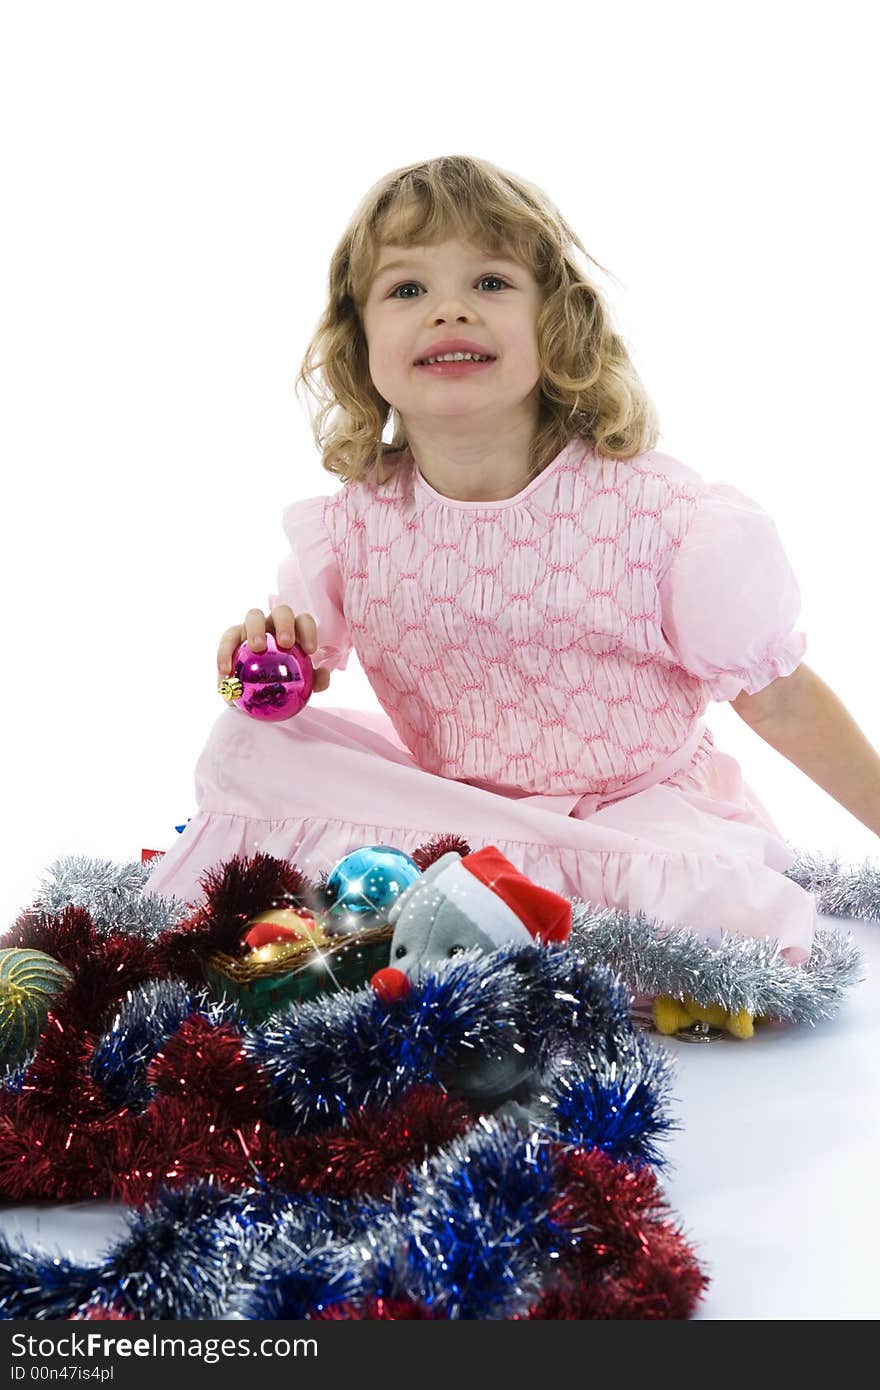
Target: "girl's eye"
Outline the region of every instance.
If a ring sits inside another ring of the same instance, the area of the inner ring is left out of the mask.
[[[507,282],[502,277],[492,274],[487,274],[480,277],[477,283],[487,280],[493,280],[502,285],[507,285]],[[405,282],[396,287],[390,292],[389,297],[396,297],[398,290],[412,286],[418,287],[416,282]]]

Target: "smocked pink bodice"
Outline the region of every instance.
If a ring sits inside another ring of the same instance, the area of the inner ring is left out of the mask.
[[[652,451],[623,462],[598,457],[590,446],[575,438],[521,493],[498,503],[474,503],[445,498],[430,487],[406,451],[389,483],[344,484],[334,495],[295,501],[284,514],[292,550],[279,571],[279,593],[269,598],[312,613],[319,628],[315,664],[343,667],[352,648],[396,731],[422,767],[446,777],[533,793],[606,793],[632,780],[675,752],[691,734],[709,699],[733,699],[742,688],[754,692],[797,667],[807,642],[792,630],[801,596],[771,518],[735,488],[707,482],[671,456]]]

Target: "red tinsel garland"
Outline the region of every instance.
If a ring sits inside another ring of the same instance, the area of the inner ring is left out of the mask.
[[[656,1178],[649,1169],[635,1171],[599,1150],[571,1150],[555,1145],[560,1167],[560,1190],[552,1218],[580,1237],[556,1262],[552,1287],[516,1320],[688,1319],[709,1283],[682,1235],[675,1228]],[[432,1309],[415,1299],[370,1299],[361,1303],[345,1302],[311,1314],[312,1318],[330,1320],[446,1319],[447,1313]]]
[[[259,853],[249,859],[233,858],[207,874],[204,905],[150,943],[129,933],[100,934],[86,908],[70,906],[54,916],[32,909],[21,914],[5,944],[45,951],[70,969],[74,979],[54,1003],[20,1093],[0,1097],[0,1192],[14,1200],[49,1197],[65,1201],[105,1197],[136,1204],[153,1195],[161,1183],[177,1187],[208,1172],[234,1190],[265,1180],[287,1190],[332,1192],[339,1196],[384,1192],[409,1165],[420,1161],[467,1127],[471,1111],[439,1090],[422,1088],[396,1108],[396,1117],[375,1109],[348,1116],[346,1125],[316,1137],[284,1136],[265,1123],[270,1094],[258,1067],[245,1055],[237,1029],[192,1014],[151,1061],[146,1078],[156,1094],[143,1115],[114,1104],[95,1083],[90,1070],[95,1047],[125,992],[149,980],[171,978],[202,986],[202,959],[207,952],[239,950],[244,924],[276,902],[292,899],[315,903],[321,889],[289,862]],[[441,836],[414,856],[423,868],[450,848],[468,847],[455,837]]]
[[[400,1298],[394,1299],[373,1298],[360,1305],[350,1302],[333,1305],[312,1314],[310,1320],[448,1320],[445,1312],[433,1310],[417,1300]]]
[[[137,1205],[155,1195],[160,1185],[177,1189],[210,1173],[221,1187],[239,1192],[264,1182],[283,1191],[321,1192],[340,1197],[385,1194],[412,1167],[471,1126],[473,1112],[435,1087],[414,1087],[391,1111],[374,1107],[349,1114],[346,1124],[307,1136],[283,1135],[259,1118],[245,1121],[227,1116],[222,1107],[177,1096],[158,1096],[144,1115],[119,1115],[111,1125],[70,1125],[69,1120],[27,1113],[26,1102],[14,1100],[0,1118],[0,1191],[16,1202],[48,1197],[67,1202],[102,1197]]]
[[[656,1177],[650,1169],[633,1170],[599,1150],[569,1150],[561,1154],[561,1187],[553,1212],[554,1219],[574,1231],[595,1231],[601,1239],[582,1239],[560,1262],[558,1283],[528,1313],[530,1319],[688,1318],[709,1281],[696,1264],[695,1256],[670,1217]]]
[[[201,958],[207,951],[236,949],[245,922],[285,896],[307,901],[315,888],[291,865],[260,854],[245,863],[234,859],[211,877],[206,906],[150,944],[129,934],[99,935],[86,909],[70,907],[54,918],[26,912],[5,943],[43,950],[72,969],[74,980],[55,1005],[20,1094],[5,1095],[0,1106],[0,1193],[15,1201],[52,1197],[62,1202],[107,1196],[137,1207],[163,1187],[182,1187],[209,1174],[222,1190],[245,1191],[263,1183],[282,1191],[347,1197],[388,1195],[409,1170],[471,1127],[477,1113],[438,1088],[419,1085],[389,1107],[366,1107],[348,1114],[344,1125],[307,1135],[288,1135],[266,1122],[270,1094],[258,1066],[244,1054],[237,1030],[196,1015],[189,1016],[150,1063],[146,1079],[156,1094],[143,1113],[133,1114],[104,1095],[91,1076],[91,1058],[111,1011],[128,990],[150,979],[175,978],[201,985]],[[558,1147],[558,1191],[551,1218],[580,1237],[554,1265],[554,1284],[522,1317],[533,1319],[689,1317],[708,1281],[669,1216],[653,1172],[634,1169],[599,1152]],[[398,1320],[446,1317],[412,1298],[341,1304],[315,1317]],[[448,847],[446,841],[422,854],[423,868]],[[127,1316],[95,1306],[82,1316]]]

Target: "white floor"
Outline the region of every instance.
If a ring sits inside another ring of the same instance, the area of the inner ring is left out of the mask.
[[[880,1314],[880,1280],[876,1251],[880,1222],[877,1174],[880,1155],[880,926],[827,918],[827,925],[852,931],[865,959],[865,977],[837,1019],[814,1028],[763,1025],[752,1040],[695,1044],[664,1040],[677,1059],[674,1117],[682,1126],[664,1146],[671,1163],[662,1181],[674,1214],[713,1281],[697,1315],[700,1319],[876,1319]],[[93,1260],[124,1231],[124,1207],[102,1202],[0,1207],[0,1230],[22,1234],[28,1243],[81,1260]]]
[[[697,1316],[712,1319],[876,1319],[880,1314],[880,1273],[876,1254],[880,1217],[877,1177],[880,1154],[880,925],[825,918],[823,924],[851,931],[865,961],[864,978],[836,1019],[813,1028],[763,1024],[749,1042],[724,1041],[700,1045],[671,1041],[677,1061],[676,1116],[685,1127],[666,1145],[671,1163],[663,1183],[670,1202],[713,1282]]]

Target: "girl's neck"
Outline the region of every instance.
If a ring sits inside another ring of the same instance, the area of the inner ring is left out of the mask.
[[[521,491],[531,479],[530,462],[534,429],[530,426],[529,431],[512,428],[507,438],[494,436],[486,441],[462,445],[459,440],[452,443],[417,438],[410,441],[409,450],[422,476],[436,492],[453,500],[468,502],[491,502],[509,499]]]

